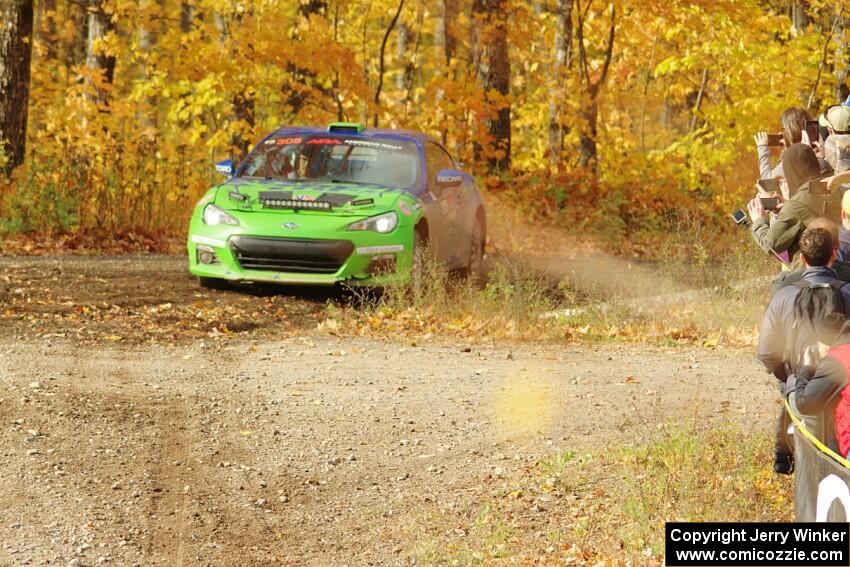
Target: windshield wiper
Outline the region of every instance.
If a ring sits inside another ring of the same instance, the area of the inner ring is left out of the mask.
[[[368,182],[352,180],[332,179],[331,180],[332,183],[340,183],[351,184],[366,185],[373,186],[377,185],[381,185],[380,183]]]

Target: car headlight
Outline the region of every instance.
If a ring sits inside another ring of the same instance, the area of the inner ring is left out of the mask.
[[[205,224],[212,226],[221,224],[238,225],[240,221],[229,214],[223,209],[216,205],[211,203],[204,208],[202,217]]]
[[[356,222],[349,225],[348,230],[353,231],[367,230],[382,233],[389,233],[398,225],[398,215],[394,212],[389,212],[383,214]]]

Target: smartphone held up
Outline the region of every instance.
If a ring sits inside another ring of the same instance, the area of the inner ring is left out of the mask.
[[[784,145],[783,140],[783,136],[780,134],[767,134],[767,145],[771,147],[781,147]]]
[[[819,124],[817,120],[806,120],[806,130],[809,140],[811,144],[820,143]]]
[[[757,183],[760,190],[765,193],[778,193],[780,190],[780,186],[778,178],[770,178],[768,179],[759,179]]]
[[[779,204],[780,202],[778,197],[759,197],[760,200],[765,210],[773,212],[777,211],[779,208]]]

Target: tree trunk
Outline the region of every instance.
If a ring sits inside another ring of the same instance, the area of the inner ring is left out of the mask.
[[[568,128],[561,122],[561,114],[558,107],[567,93],[565,86],[566,75],[571,63],[571,53],[573,29],[572,16],[573,0],[557,0],[557,26],[555,40],[555,53],[553,69],[554,88],[552,89],[553,95],[550,100],[549,111],[549,145],[550,159],[554,165],[559,162],[563,148],[564,139],[568,132]]]
[[[845,40],[845,19],[842,12],[836,16],[835,29],[836,46],[834,56],[834,64],[833,62],[835,80],[833,100],[837,102],[843,102],[850,93],[846,84],[850,63],[847,52],[847,44]]]
[[[582,109],[581,113],[582,117],[586,123],[586,128],[580,133],[580,153],[579,166],[583,168],[589,168],[595,172],[597,168],[598,151],[597,146],[598,124],[598,106],[597,97],[593,96],[590,103]]]
[[[442,59],[447,69],[451,66],[451,62],[455,55],[457,44],[457,38],[454,24],[457,20],[458,12],[457,0],[443,0],[437,13],[437,19],[434,44],[437,51],[435,55],[438,60]]]
[[[396,88],[402,91],[408,83],[408,80],[413,72],[412,61],[408,56],[408,46],[413,38],[413,31],[410,26],[403,22],[399,22],[396,45],[397,59],[402,67],[402,72],[398,73],[395,78]]]
[[[252,130],[255,125],[255,101],[244,90],[233,97],[232,108],[235,120],[243,122],[248,125]],[[231,137],[231,145],[237,153],[235,161],[239,162],[246,157],[250,149],[251,140],[243,136],[241,131],[237,130]]]
[[[238,127],[232,131],[230,141],[231,151],[235,153],[231,158],[237,163],[241,162],[247,155],[250,149],[251,140],[244,136],[242,130],[246,125],[249,131],[255,127],[255,101],[249,90],[247,83],[251,81],[241,73],[234,78],[234,86],[237,90],[231,102],[232,118],[229,123],[239,122]],[[221,43],[227,46],[225,52],[233,53],[234,46],[230,31],[230,23],[219,12],[215,12],[212,17],[219,34]],[[250,41],[246,41],[243,47],[250,52],[254,51]],[[238,24],[244,15],[239,14],[234,17],[234,24]]]
[[[691,132],[696,128],[702,102],[704,98],[709,76],[709,69],[707,68],[703,70],[699,91],[698,90],[694,104],[691,111],[691,118],[689,122],[689,126],[688,131]]]
[[[195,9],[194,5],[184,0],[180,4],[180,26],[181,32],[185,34],[188,33],[192,30],[195,18]]]
[[[793,27],[796,33],[803,33],[811,22],[811,19],[808,12],[809,6],[808,0],[792,0],[790,6],[791,18]]]
[[[291,75],[288,92],[285,84],[283,88],[286,92],[286,100],[294,115],[298,115],[307,103],[308,91],[308,84],[312,83],[315,78],[315,73],[290,62],[287,66],[287,70]],[[309,22],[310,16],[327,16],[327,0],[310,0],[299,5],[298,13],[301,18]],[[294,39],[299,39],[300,35],[296,26]]]
[[[64,63],[66,68],[69,69],[76,65],[85,64],[88,38],[88,15],[86,10],[77,4],[72,4],[67,7],[71,15],[76,32],[70,50],[66,50]]]
[[[53,62],[57,56],[56,15],[56,0],[43,0],[37,7],[36,21],[35,26],[35,32],[38,39],[45,47],[44,59]]]
[[[96,44],[115,28],[109,15],[104,10],[102,0],[90,0],[88,5],[87,26],[86,66],[101,72],[103,84],[112,85],[115,71],[116,59],[113,55],[105,54],[102,47]],[[109,106],[109,91],[97,85],[92,100],[103,106]]]
[[[150,61],[150,52],[155,47],[158,40],[158,31],[151,31],[141,26],[138,31],[139,36],[138,43],[139,49],[144,55],[142,61],[140,77],[140,81],[148,81],[150,77],[149,71]],[[157,120],[157,96],[146,97],[147,108],[147,112],[140,111],[137,117],[142,128],[155,128]]]
[[[481,23],[477,35],[478,62],[480,81],[486,94],[495,90],[503,99],[510,95],[510,80],[511,74],[507,38],[507,0],[473,0],[473,17]],[[488,94],[487,98],[491,108],[491,116],[487,121],[487,129],[492,145],[487,156],[487,167],[490,174],[509,170],[511,162],[511,107],[509,102],[501,100],[493,101]]]
[[[373,126],[378,128],[379,124],[380,96],[382,91],[385,67],[385,52],[387,43],[390,35],[397,23],[404,6],[405,0],[400,0],[398,6],[397,10],[386,30],[380,47],[379,56],[378,82],[376,88],[373,101],[375,106],[373,121]]]
[[[0,148],[7,159],[2,171],[8,174],[16,167],[23,163],[25,154],[29,95],[30,70],[33,30],[33,0],[0,0]]]
[[[443,61],[446,76],[454,79],[456,70],[452,68],[452,63],[457,47],[456,29],[454,23],[457,18],[457,0],[442,0],[436,16],[436,29],[434,37],[435,50],[435,61]],[[447,145],[448,139],[448,127],[444,127],[441,132],[441,139],[443,146]],[[443,89],[438,89],[435,100],[440,101],[444,95]],[[442,111],[443,117],[446,118],[446,112]]]
[[[305,18],[308,18],[312,15],[325,15],[327,10],[327,0],[308,0],[310,1],[300,3],[298,11],[300,15]]]
[[[616,28],[616,5],[612,3],[608,38],[601,70],[597,79],[593,80],[590,75],[590,64],[585,47],[584,28],[584,21],[580,0],[576,0],[578,18],[577,29],[577,40],[579,52],[581,75],[585,90],[589,101],[582,112],[587,125],[580,134],[580,155],[579,166],[590,169],[595,175],[598,171],[598,157],[597,144],[599,103],[598,98],[601,90],[605,84],[612,59]]]

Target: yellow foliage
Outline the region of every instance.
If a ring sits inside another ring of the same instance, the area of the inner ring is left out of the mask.
[[[443,21],[443,2],[406,3],[386,46],[381,96],[376,103],[381,43],[398,4],[396,0],[280,1],[276,0],[103,0],[102,8],[114,27],[89,47],[94,54],[115,56],[114,78],[86,64],[86,12],[78,2],[57,0],[53,9],[39,13],[32,69],[28,160],[0,204],[8,229],[136,226],[154,230],[182,230],[191,206],[211,182],[211,162],[238,155],[272,128],[293,124],[321,124],[340,119],[425,131],[441,141],[460,161],[482,174],[486,158],[506,154],[503,142],[491,139],[486,125],[502,107],[512,108],[511,159],[521,181],[489,179],[491,186],[537,191],[533,176],[541,173],[548,201],[558,207],[577,200],[592,208],[613,194],[631,202],[617,211],[627,230],[642,222],[654,227],[685,208],[703,215],[722,213],[749,192],[756,174],[752,132],[776,127],[783,107],[808,102],[829,28],[817,19],[802,33],[792,33],[790,19],[755,0],[675,0],[671,2],[618,0],[614,49],[610,72],[598,98],[599,178],[576,168],[582,137],[590,131],[591,82],[601,78],[611,3],[585,3],[584,38],[587,78],[580,71],[578,38],[574,37],[566,67],[554,74],[554,43],[561,33],[554,2],[507,1],[512,91],[507,97],[482,82],[481,53],[487,44],[477,45],[471,0],[461,0]],[[829,104],[833,87],[825,76],[812,93],[815,107]],[[563,126],[563,149],[550,147],[550,125]],[[695,101],[705,71],[707,84],[698,108]],[[566,175],[569,191],[551,198]],[[818,2],[819,15],[835,8],[828,2]]]

